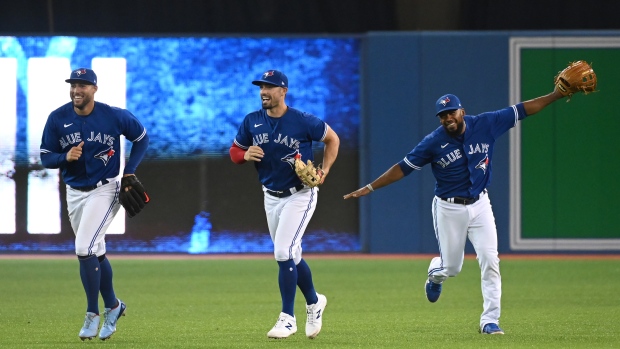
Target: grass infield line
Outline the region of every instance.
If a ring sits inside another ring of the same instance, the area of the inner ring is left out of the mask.
[[[107,253],[111,258],[115,259],[138,260],[240,260],[263,259],[273,259],[272,253],[251,253],[229,254],[202,254],[198,255],[182,254],[121,254]],[[355,253],[305,253],[304,257],[309,259],[336,259],[383,260],[429,260],[436,256],[436,254],[377,254]],[[505,260],[620,260],[620,254],[515,254],[507,253],[505,254],[500,254],[500,259]],[[75,258],[75,254],[4,254],[0,253],[0,260],[24,260],[71,259]],[[475,254],[466,254],[465,259],[475,259]]]

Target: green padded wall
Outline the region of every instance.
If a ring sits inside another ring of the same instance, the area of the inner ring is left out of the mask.
[[[526,238],[553,238],[557,239],[586,238],[620,238],[620,229],[617,222],[620,217],[620,166],[617,157],[620,139],[620,68],[620,49],[610,48],[526,48],[521,51],[521,95],[523,101],[548,93],[553,85],[548,72],[560,70],[573,60],[582,59],[592,63],[598,78],[598,92],[586,95],[580,94],[574,96],[570,102],[558,101],[540,113],[528,118],[521,123],[522,177],[522,226],[521,237]]]

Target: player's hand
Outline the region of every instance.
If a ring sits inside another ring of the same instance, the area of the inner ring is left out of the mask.
[[[322,185],[324,183],[325,179],[327,176],[329,172],[329,169],[325,169],[321,168],[319,169],[321,170],[323,174],[322,173],[321,179],[319,185]]]
[[[351,198],[356,198],[367,195],[371,192],[369,188],[365,186],[351,193],[344,195],[343,197],[345,200]]]
[[[261,160],[264,156],[264,151],[258,146],[250,146],[246,152],[244,154],[244,160],[249,161],[253,161],[260,162]]]
[[[82,154],[82,148],[84,144],[84,141],[80,142],[77,146],[73,147],[67,152],[66,157],[67,161],[70,162],[78,160]]]

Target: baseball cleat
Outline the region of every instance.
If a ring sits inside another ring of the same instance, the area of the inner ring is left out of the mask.
[[[99,338],[102,340],[105,340],[109,338],[115,333],[116,329],[116,325],[118,320],[121,316],[125,316],[126,304],[119,299],[118,300],[118,305],[114,308],[105,308],[104,317],[105,318],[104,323],[99,334]]]
[[[285,313],[281,312],[277,321],[273,328],[266,334],[270,338],[279,339],[286,338],[296,333],[297,329],[296,322],[296,318]]]
[[[84,324],[79,333],[79,336],[82,341],[88,339],[90,340],[97,335],[98,330],[100,321],[100,316],[97,314],[91,312],[87,312],[85,318]]]
[[[484,325],[482,330],[481,333],[484,334],[504,334],[504,332],[497,324],[493,323],[489,323]]]
[[[325,296],[317,293],[318,302],[314,304],[306,306],[307,312],[306,335],[308,338],[313,339],[318,335],[321,330],[324,311],[327,303],[327,300]]]
[[[427,279],[426,283],[425,284],[425,288],[426,296],[429,301],[433,303],[437,301],[439,298],[441,294],[442,288],[442,284],[440,283],[435,283]]]

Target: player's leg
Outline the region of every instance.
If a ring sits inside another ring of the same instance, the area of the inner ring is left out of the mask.
[[[96,336],[99,328],[100,319],[98,303],[100,272],[98,260],[95,255],[88,255],[88,253],[80,252],[89,249],[84,238],[78,238],[79,227],[82,220],[83,209],[86,203],[87,193],[67,188],[67,207],[72,228],[76,236],[75,247],[79,263],[80,276],[87,300],[87,305],[86,314],[83,326],[79,332],[79,336],[82,340],[91,339]]]
[[[116,216],[121,207],[118,203],[118,197],[120,185],[118,181],[96,189],[91,197],[92,205],[87,206],[87,208],[93,207],[96,211],[98,207],[109,207],[109,209],[101,219],[101,224],[100,228],[101,232],[100,237],[97,241],[96,252],[100,266],[101,273],[100,286],[100,292],[104,301],[105,310],[104,313],[104,321],[99,334],[100,339],[105,340],[111,337],[116,331],[116,325],[119,318],[125,315],[126,304],[117,298],[113,286],[113,271],[110,263],[106,255],[105,233]],[[109,206],[111,201],[112,206]],[[96,216],[96,214],[91,215]]]
[[[107,308],[112,308],[118,305],[118,301],[114,292],[113,281],[113,272],[112,267],[106,255],[104,254],[98,256],[101,271],[100,292],[104,302],[104,306]]]
[[[296,320],[294,313],[294,304],[296,288],[297,274],[297,270],[292,259],[282,255],[284,247],[282,239],[277,239],[281,215],[284,208],[286,200],[274,197],[268,194],[264,194],[264,202],[266,215],[271,238],[274,245],[274,256],[279,267],[278,280],[282,304],[281,312],[276,323],[273,327],[266,335],[270,338],[285,338],[297,332]]]
[[[469,220],[469,214],[466,206],[450,203],[434,197],[432,209],[434,229],[438,243],[440,256],[433,258],[429,267],[428,274],[431,280],[438,283],[443,282],[448,277],[454,277],[461,271],[464,258],[464,249],[467,236],[467,228]]]
[[[111,265],[105,253],[97,258],[100,262],[101,276],[100,291],[103,299],[105,308],[104,317],[104,323],[99,334],[100,339],[104,340],[109,338],[116,330],[116,323],[120,317],[125,315],[126,304],[116,297],[114,290],[112,281],[113,273]],[[101,242],[105,245],[105,240]]]
[[[428,279],[425,285],[425,290],[429,301],[434,302],[438,299],[441,293],[441,284],[449,277],[454,277],[461,271],[464,258],[464,249],[467,236],[467,227],[469,219],[468,211],[465,205],[452,204],[435,197],[432,205],[433,223],[439,249],[439,256],[432,259],[428,269]]]
[[[299,261],[296,265],[298,276],[297,285],[301,291],[305,298],[308,305],[317,303],[318,299],[317,294],[315,290],[313,282],[311,269],[307,263],[304,259],[300,257]]]
[[[469,230],[469,238],[476,252],[478,261],[481,271],[481,284],[483,299],[483,310],[480,321],[481,330],[487,324],[491,323],[499,325],[499,321],[501,308],[501,278],[497,245],[497,234],[494,216],[488,195],[484,195],[481,199],[472,206],[474,215]]]
[[[117,202],[118,184],[110,183],[110,184],[86,193],[68,189],[67,198],[78,199],[77,209],[69,210],[72,225],[76,231],[76,253],[80,262],[81,276],[87,296],[89,313],[94,306],[98,310],[98,296],[101,289],[102,276],[104,281],[104,289],[111,287],[111,269],[102,270],[98,256],[105,255],[105,233],[120,207]],[[105,284],[109,281],[109,285]]]
[[[316,292],[312,278],[312,273],[309,266],[302,257],[302,252],[301,241],[312,216],[316,208],[318,196],[318,188],[314,188],[302,191],[292,196],[285,205],[282,211],[280,221],[276,235],[276,241],[280,235],[283,239],[282,246],[288,245],[289,252],[297,268],[297,284],[304,295],[306,302],[306,336],[312,339],[316,337],[321,330],[323,323],[323,313],[327,304],[327,298],[323,295]],[[280,234],[280,229],[284,232],[289,233]]]
[[[287,203],[287,207],[293,207],[293,209],[302,211],[305,217],[305,223],[300,232],[301,234],[299,240],[298,248],[293,251],[293,259],[296,265],[298,275],[297,280],[297,284],[305,298],[306,302],[306,313],[307,317],[306,328],[306,336],[312,339],[316,337],[321,330],[322,326],[323,313],[327,303],[327,298],[323,295],[316,292],[312,277],[312,273],[310,268],[306,261],[302,258],[302,250],[301,241],[307,225],[313,215],[318,199],[318,188],[314,188],[300,193],[292,199],[300,204],[296,206],[291,203]],[[314,208],[307,210],[309,201]],[[293,213],[286,216],[293,217],[298,214]]]

